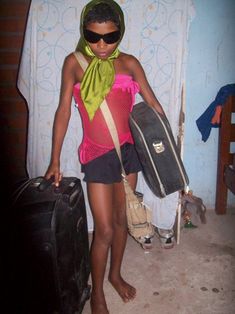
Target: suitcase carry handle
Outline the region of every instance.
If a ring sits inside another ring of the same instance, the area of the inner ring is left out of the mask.
[[[38,191],[42,192],[46,190],[49,186],[51,186],[54,181],[54,176],[53,176],[49,179],[47,179],[43,178],[43,179],[39,185],[37,189],[38,189]]]
[[[61,183],[62,184],[57,187],[54,187],[53,192],[57,194],[61,194],[63,201],[64,201],[70,205],[72,208],[75,203],[76,203],[78,194],[80,193],[80,190],[76,188],[80,183],[80,179],[76,178],[74,178],[74,180],[70,182],[68,186],[65,189],[65,186],[62,181]],[[38,191],[43,192],[45,191],[53,184],[54,180],[54,176],[53,176],[49,179],[47,179],[43,178],[43,179],[39,185],[38,187]]]

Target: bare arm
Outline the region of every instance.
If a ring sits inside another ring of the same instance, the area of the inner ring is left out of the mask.
[[[150,85],[149,84],[144,71],[143,68],[140,63],[135,57],[131,56],[130,57],[129,64],[131,68],[132,75],[135,81],[139,83],[140,89],[140,93],[146,103],[150,106],[154,107],[159,113],[164,114],[165,114],[163,109],[161,105],[157,99]]]
[[[45,175],[46,179],[48,179],[54,176],[54,183],[58,186],[61,179],[60,168],[60,156],[63,143],[65,135],[66,134],[71,114],[71,104],[73,91],[73,87],[75,82],[74,68],[71,56],[70,56],[65,59],[62,71],[62,78],[60,96],[59,104],[55,114],[53,129],[52,147],[50,164],[47,171]]]

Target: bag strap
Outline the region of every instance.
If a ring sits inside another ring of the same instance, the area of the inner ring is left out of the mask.
[[[120,145],[119,141],[118,134],[115,123],[112,116],[111,112],[105,99],[104,99],[100,107],[111,136],[121,164],[122,174],[123,178],[127,177],[126,176],[122,161]],[[85,73],[87,66],[88,68],[88,63],[87,61],[81,52],[75,50],[74,54],[78,62],[82,68]]]
[[[88,66],[89,65],[87,61],[81,52],[77,51],[76,51],[73,53],[77,60],[79,64],[83,70],[85,72]]]
[[[104,100],[101,105],[100,108],[102,112],[107,125],[111,136],[114,143],[115,148],[121,164],[122,174],[122,175],[125,180],[126,175],[122,161],[120,145],[118,135],[117,129],[110,110],[105,99]]]

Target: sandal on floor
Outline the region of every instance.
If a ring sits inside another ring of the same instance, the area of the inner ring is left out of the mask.
[[[142,241],[141,240],[141,245],[143,249],[147,251],[152,249],[153,247],[153,237],[144,237]]]
[[[174,246],[175,239],[174,238],[174,233],[173,229],[165,229],[157,228],[156,226],[155,230],[156,234],[160,241],[161,245],[162,248],[169,249],[173,248]]]

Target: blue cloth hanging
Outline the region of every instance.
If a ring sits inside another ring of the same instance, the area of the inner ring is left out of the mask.
[[[205,143],[209,137],[211,130],[212,127],[216,128],[220,127],[220,123],[213,123],[211,122],[213,117],[214,117],[216,111],[216,107],[219,106],[224,105],[228,97],[232,95],[235,95],[235,84],[229,84],[224,86],[219,90],[219,91],[215,99],[209,106],[205,111],[196,121],[197,126],[202,135],[202,139]]]

